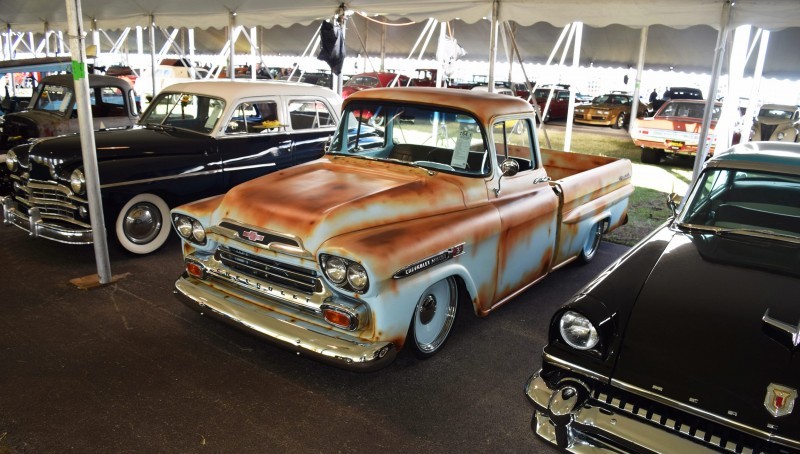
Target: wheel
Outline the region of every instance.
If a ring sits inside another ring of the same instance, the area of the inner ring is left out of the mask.
[[[579,262],[585,264],[590,262],[594,257],[601,243],[606,221],[600,221],[592,226],[589,232],[578,257]]]
[[[626,117],[625,113],[620,113],[617,118],[615,122],[612,124],[612,128],[615,129],[621,129],[625,127]]]
[[[373,121],[375,126],[383,126],[385,123],[385,116],[381,115],[377,115],[373,117]]]
[[[169,207],[160,197],[153,194],[146,193],[135,196],[124,205],[117,216],[115,229],[117,239],[121,246],[128,251],[135,254],[150,254],[162,246],[170,234]]]
[[[430,286],[423,292],[416,305],[409,330],[409,339],[415,355],[421,358],[427,358],[438,352],[444,344],[452,328],[457,312],[458,293],[455,278],[449,277]]]
[[[544,123],[548,123],[550,120],[551,116],[549,110],[546,115],[543,118],[542,122]]]
[[[641,162],[648,164],[658,164],[662,157],[663,153],[661,150],[657,150],[652,148],[643,148],[641,154]]]

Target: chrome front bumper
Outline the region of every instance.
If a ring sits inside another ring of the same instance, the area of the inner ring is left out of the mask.
[[[234,326],[255,334],[274,344],[313,358],[322,362],[346,369],[366,372],[383,368],[394,360],[397,350],[391,342],[367,342],[353,337],[349,338],[332,330],[306,323],[277,311],[269,310],[247,301],[252,296],[248,293],[228,287],[223,291],[215,287],[213,283],[185,275],[176,280],[174,294],[186,305],[204,315],[210,315]]]
[[[539,437],[570,452],[577,453],[622,452],[638,452],[711,453],[715,451],[671,433],[607,408],[603,408],[586,404],[577,404],[572,410],[565,404],[564,387],[557,389],[550,388],[545,380],[537,373],[530,378],[525,389],[526,396],[533,405],[535,409],[531,423],[533,429]]]
[[[19,211],[18,207],[12,196],[7,196],[2,198],[3,213],[3,223],[6,225],[13,225],[28,232],[31,237],[36,238],[40,237],[67,244],[89,244],[93,243],[93,234],[91,229],[79,228],[66,228],[62,226],[45,222],[42,218],[38,208],[30,208],[28,214],[26,215]]]

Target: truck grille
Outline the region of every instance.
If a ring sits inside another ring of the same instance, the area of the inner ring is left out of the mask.
[[[594,391],[592,398],[599,407],[609,407],[615,411],[624,413],[671,432],[714,450],[748,454],[761,453],[786,453],[797,452],[790,448],[767,442],[757,437],[744,433],[665,405],[638,396],[613,387],[608,387]]]
[[[220,246],[215,253],[215,258],[221,262],[227,267],[238,271],[242,273],[273,284],[309,295],[322,292],[322,283],[316,271],[279,262],[262,257],[243,251],[225,246]]]

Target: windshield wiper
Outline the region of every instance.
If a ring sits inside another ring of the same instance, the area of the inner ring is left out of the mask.
[[[742,228],[720,228],[714,233],[717,235],[722,237],[731,235],[750,236],[760,238],[774,239],[778,240],[787,241],[800,244],[800,237],[782,233],[775,232],[770,230],[766,230]]]
[[[162,123],[154,123],[150,122],[144,124],[145,127],[163,131],[166,130],[174,131],[175,127],[171,125]]]

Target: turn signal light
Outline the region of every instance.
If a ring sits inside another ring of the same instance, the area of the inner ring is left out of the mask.
[[[186,262],[186,269],[189,274],[200,279],[204,279],[205,275],[205,268],[200,265],[194,262]]]
[[[351,316],[345,313],[330,309],[324,309],[323,314],[326,321],[331,324],[345,329],[351,329],[352,323],[353,321]]]

